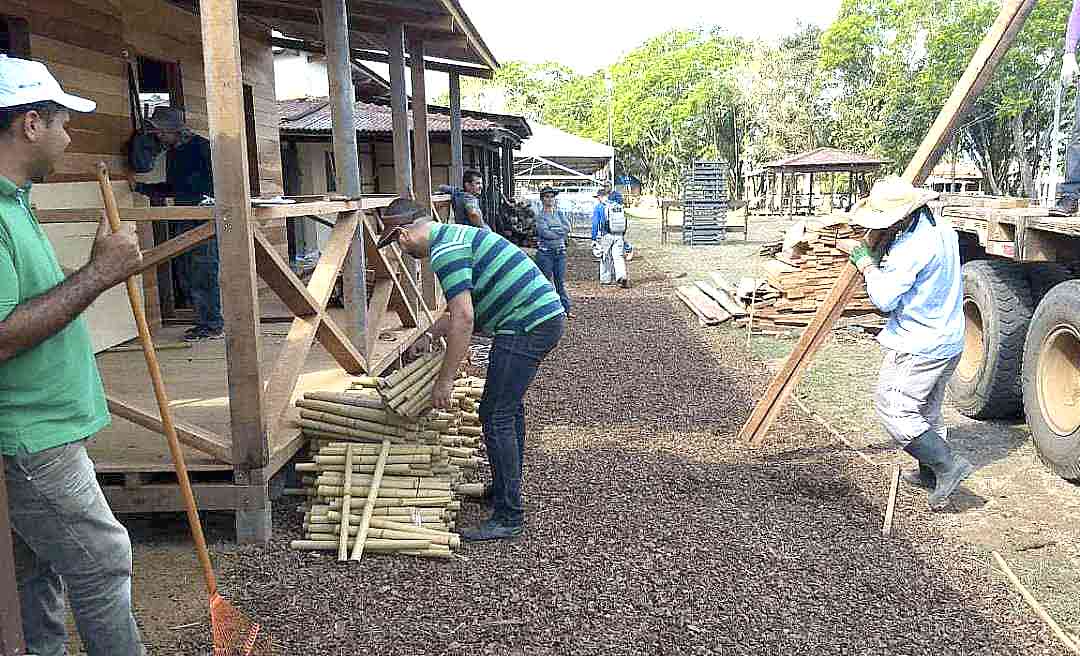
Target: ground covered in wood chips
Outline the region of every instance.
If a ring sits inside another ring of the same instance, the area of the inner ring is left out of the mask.
[[[787,411],[771,444],[758,452],[747,449],[734,438],[769,377],[763,364],[748,361],[735,330],[707,338],[673,302],[671,277],[640,259],[632,263],[633,289],[599,288],[587,250],[576,246],[570,253],[574,314],[562,344],[543,367],[527,400],[529,429],[525,476],[528,532],[518,541],[466,546],[452,562],[370,555],[361,563],[340,564],[329,555],[290,551],[287,541],[300,536],[300,514],[286,502],[275,508],[276,536],[269,548],[217,547],[215,556],[225,597],[268,625],[288,655],[423,654],[944,654],[1029,655],[1066,653],[1000,579],[988,575],[984,559],[920,521],[923,510],[908,510],[892,538],[881,537],[886,479],[807,417]],[[209,627],[201,622],[155,634],[154,654],[204,654]],[[483,518],[481,508],[469,503],[460,523],[466,526]]]

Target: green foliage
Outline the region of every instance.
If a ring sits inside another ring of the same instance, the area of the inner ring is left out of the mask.
[[[655,193],[677,193],[682,174],[693,159],[723,158],[744,172],[782,156],[824,145],[883,156],[897,172],[908,162],[1000,10],[999,0],[843,0],[836,19],[825,31],[805,25],[776,43],[751,41],[714,29],[671,30],[646,41],[606,69],[582,76],[557,63],[508,63],[489,81],[465,80],[462,103],[471,108],[518,113],[602,143],[609,140],[609,109],[618,170],[638,176]],[[1039,1],[1016,42],[958,131],[957,146],[982,169],[994,191],[1029,192],[1045,157],[1070,0]],[[612,82],[610,103],[607,80]]]

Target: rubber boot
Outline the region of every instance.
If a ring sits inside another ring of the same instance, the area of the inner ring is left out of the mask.
[[[927,431],[915,439],[903,449],[922,465],[929,468],[935,476],[935,486],[929,496],[929,504],[932,509],[939,510],[946,506],[949,498],[963,480],[967,478],[974,471],[974,467],[968,460],[954,455],[949,447],[935,431]]]
[[[932,469],[920,464],[917,468],[906,470],[902,473],[902,478],[906,483],[915,487],[931,490],[935,489],[936,480]]]

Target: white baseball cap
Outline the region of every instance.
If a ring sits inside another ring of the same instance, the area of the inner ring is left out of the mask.
[[[93,112],[96,108],[96,102],[65,93],[59,83],[43,63],[0,55],[0,108],[12,107],[41,102],[52,101],[72,111],[83,113]]]

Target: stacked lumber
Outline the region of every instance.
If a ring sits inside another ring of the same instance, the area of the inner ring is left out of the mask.
[[[794,228],[789,234],[785,249],[772,256],[765,266],[764,284],[759,279],[751,279],[747,285],[740,284],[738,292],[739,299],[753,307],[753,321],[755,325],[786,327],[803,327],[809,325],[818,309],[826,298],[849,260],[849,255],[837,246],[845,239],[860,239],[865,236],[865,229],[847,224],[841,216],[825,217],[832,222],[809,219]],[[879,332],[885,321],[869,299],[864,283],[860,280],[855,294],[841,316],[847,318],[845,325],[855,325],[872,332]]]
[[[780,253],[783,249],[783,240],[767,241],[759,248],[759,256],[764,257],[771,257]]]
[[[310,505],[304,519],[305,538],[291,542],[294,549],[337,551],[339,560],[359,560],[365,551],[447,559],[461,541],[453,531],[461,496],[481,496],[484,485],[471,482],[481,462],[482,430],[477,411],[485,380],[466,376],[455,381],[450,410],[430,410],[430,385],[424,402],[413,400],[396,404],[396,408],[425,407],[414,418],[396,411],[390,403],[421,380],[424,364],[402,368],[393,379],[358,377],[347,392],[308,392],[295,403],[300,410],[299,424],[310,445],[313,460],[295,466],[305,487],[289,492],[309,498]]]

